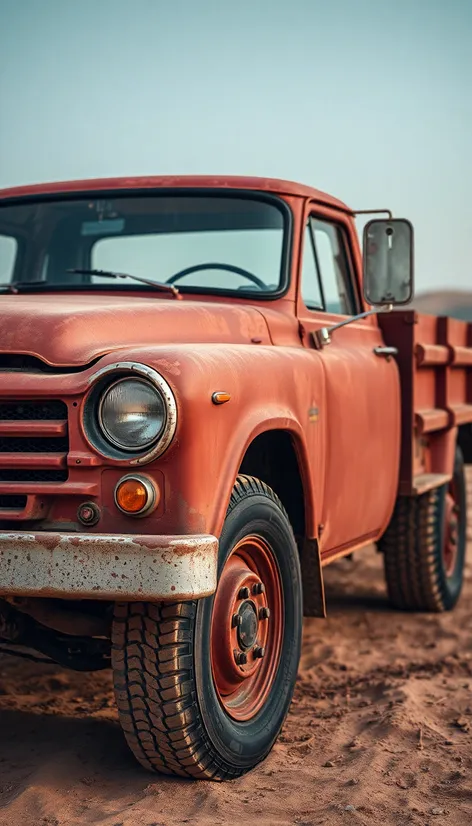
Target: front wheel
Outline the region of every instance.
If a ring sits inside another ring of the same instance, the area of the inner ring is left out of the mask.
[[[112,655],[115,689],[121,723],[132,752],[145,767],[169,774],[219,780],[235,778],[252,768],[267,756],[280,732],[292,698],[300,655],[302,623],[301,577],[297,547],[288,518],[275,493],[256,478],[239,476],[234,487],[220,541],[218,587],[214,596],[194,602],[164,604],[142,603],[116,604]]]

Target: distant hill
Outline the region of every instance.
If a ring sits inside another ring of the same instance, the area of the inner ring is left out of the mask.
[[[472,321],[472,291],[459,291],[445,290],[443,291],[433,291],[416,295],[410,306],[421,313],[437,315],[447,315],[463,320]]]

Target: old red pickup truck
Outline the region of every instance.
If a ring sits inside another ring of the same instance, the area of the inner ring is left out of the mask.
[[[355,212],[331,196],[291,182],[256,178],[152,177],[56,183],[0,191],[0,638],[3,652],[38,652],[43,659],[82,671],[112,667],[120,720],[131,749],[144,767],[178,775],[218,779],[235,778],[268,755],[289,709],[298,667],[303,614],[324,617],[323,566],[374,542],[383,554],[389,597],[398,608],[439,612],[453,608],[462,586],[466,523],[464,463],[472,461],[472,325],[446,318],[422,317],[405,307],[413,293],[413,232],[410,223],[385,212],[367,222],[362,259],[354,223]]]

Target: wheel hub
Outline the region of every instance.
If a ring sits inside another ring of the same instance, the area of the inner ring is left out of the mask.
[[[221,702],[227,712],[236,719],[249,719],[261,705],[269,689],[277,667],[283,629],[281,588],[278,571],[271,551],[263,539],[256,537],[248,537],[237,545],[229,557],[221,574],[213,606],[211,652],[214,683]]]
[[[223,695],[230,694],[234,687],[252,675],[260,664],[261,657],[260,650],[264,649],[268,638],[270,610],[268,606],[265,585],[256,572],[251,570],[239,555],[234,554],[229,559],[220,580],[215,600],[213,618],[214,637],[213,641],[214,657],[214,669],[218,675],[218,681]]]
[[[237,624],[237,637],[240,648],[245,650],[253,648],[257,639],[259,622],[257,610],[255,604],[251,601],[244,601],[240,607],[237,616],[241,619]]]

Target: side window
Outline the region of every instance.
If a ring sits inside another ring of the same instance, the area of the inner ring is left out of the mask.
[[[323,309],[334,314],[347,315],[354,314],[356,309],[353,291],[345,251],[343,236],[340,228],[333,224],[310,217],[306,229],[307,235],[311,236],[314,253],[314,267],[318,274],[318,289],[321,293],[317,302],[313,302],[311,294],[310,279],[305,276],[305,264],[307,244],[305,240],[305,250],[302,277],[302,297],[307,307],[311,309]]]
[[[11,282],[13,274],[16,259],[17,247],[17,243],[15,239],[10,236],[2,235],[0,233],[0,284],[6,284]]]

